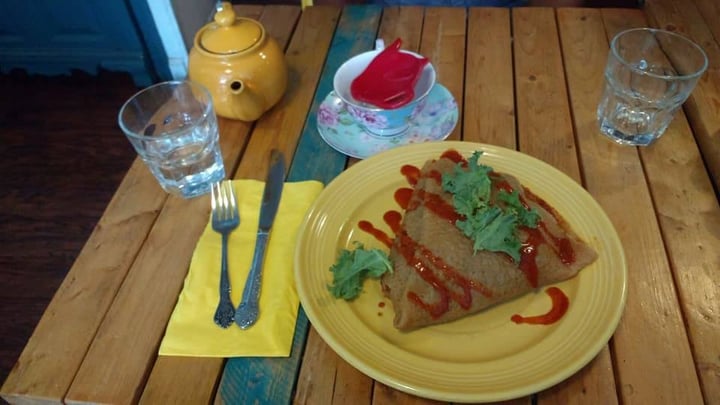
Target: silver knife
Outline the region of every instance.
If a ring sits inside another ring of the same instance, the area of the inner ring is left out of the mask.
[[[259,300],[261,287],[262,271],[266,247],[273,222],[277,212],[283,188],[285,171],[284,155],[279,150],[272,150],[270,158],[270,166],[267,176],[261,205],[259,223],[255,248],[251,268],[243,292],[242,299],[235,313],[235,322],[243,329],[247,329],[256,322],[259,312]]]

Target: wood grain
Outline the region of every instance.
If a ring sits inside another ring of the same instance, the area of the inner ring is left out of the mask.
[[[224,363],[224,359],[211,358],[199,359],[188,359],[180,357],[160,357],[152,369],[141,398],[141,402],[148,403],[155,403],[159,402],[172,403],[179,399],[196,403],[210,403],[215,394],[214,390],[209,388],[215,387],[220,378]],[[296,20],[299,15],[299,7],[283,6],[272,6],[264,8],[255,6],[235,6],[235,10],[238,15],[258,19],[265,28],[268,34],[277,40],[282,49],[286,46],[292,33],[291,29],[292,25],[286,22]],[[223,143],[221,146],[227,161],[238,161],[238,157],[247,142],[252,124],[240,121],[220,119],[220,130]],[[229,172],[229,177],[234,177],[232,168]],[[196,389],[197,385],[206,389]]]
[[[324,7],[314,6],[303,12],[298,25],[286,51],[289,74],[288,88],[283,98],[276,106],[266,113],[266,118],[258,122],[247,147],[254,153],[246,153],[236,173],[237,178],[263,179],[268,168],[270,151],[277,148],[289,157],[293,155],[316,89],[315,86],[319,79],[324,59],[317,56],[327,52],[338,16],[338,8],[329,6]]]
[[[557,30],[553,8],[516,8],[512,12],[514,47],[516,100],[517,108],[518,142],[520,151],[538,158],[554,166],[578,182],[581,182],[573,129]]]
[[[209,211],[209,201],[205,196],[191,200],[170,199],[145,243],[144,248],[128,275],[100,329],[67,395],[67,402],[83,402],[91,399],[113,403],[137,400],[142,393],[142,388],[152,369],[158,345],[186,273],[195,243],[205,225]],[[229,173],[236,167],[242,148],[246,142],[251,124],[221,119],[221,147]],[[178,373],[181,369],[172,367],[173,360],[169,359],[157,368],[150,385],[150,393],[156,393],[154,381],[170,381],[164,373]],[[206,365],[211,369],[219,369],[223,362],[209,359]],[[172,218],[187,218],[180,233]],[[100,389],[111,377],[115,382],[112,390]],[[203,375],[211,381],[217,379],[217,375]],[[287,16],[287,9],[281,8],[280,16]],[[107,353],[115,353],[111,361],[107,361]],[[191,378],[193,373],[188,371],[186,377]],[[169,368],[162,368],[163,364],[170,364]]]
[[[582,403],[625,404],[667,403],[720,404],[720,360],[717,349],[720,338],[720,233],[720,207],[710,174],[714,169],[714,151],[720,126],[718,25],[713,23],[718,7],[706,0],[680,4],[667,0],[648,0],[646,9],[651,23],[689,35],[708,50],[712,65],[691,98],[656,145],[641,149],[616,145],[599,134],[595,111],[601,91],[609,38],[621,28],[648,25],[643,10],[446,8],[351,6],[345,8],[314,6],[301,13],[298,6],[236,6],[236,10],[261,20],[274,37],[285,40],[292,84],[280,104],[254,124],[220,119],[221,145],[226,166],[231,177],[263,178],[270,148],[281,148],[290,159],[288,181],[315,179],[328,183],[353,161],[324,143],[317,132],[317,108],[332,88],[332,75],[340,64],[352,55],[372,48],[376,34],[388,41],[401,36],[407,47],[429,55],[440,71],[439,82],[451,89],[461,105],[462,123],[452,137],[517,148],[550,163],[584,185],[607,212],[622,240],[628,264],[628,295],[625,313],[611,342],[590,363],[568,379],[536,395],[506,402],[510,404]],[[207,196],[191,200],[167,197],[141,162],[136,160],[48,308],[0,393],[14,403],[210,403],[235,403],[436,404],[373,381],[339,357],[310,325],[301,307],[290,358],[252,358],[218,359],[157,357],[157,348],[183,282],[197,237],[205,226],[209,209]]]
[[[144,388],[139,403],[144,404],[177,404],[181,403],[196,404],[209,404],[215,395],[215,389],[223,369],[224,359],[220,359],[193,357],[180,357],[158,356],[148,382]]]
[[[573,114],[583,166],[586,187],[605,210],[618,232],[624,247],[628,266],[628,291],[625,312],[612,341],[614,363],[617,389],[623,403],[698,403],[702,401],[669,267],[660,232],[653,210],[653,205],[636,148],[619,146],[600,135],[595,112],[602,88],[602,80],[607,51],[607,37],[603,46],[602,36],[610,31],[608,15],[603,12],[604,30],[596,29],[591,47],[575,47],[567,40],[566,69],[573,108]],[[627,23],[637,16],[642,17],[641,11],[618,10],[618,20]],[[655,333],[660,324],[662,333]]]
[[[379,382],[375,382],[375,388],[373,392],[373,398],[372,405],[408,405],[412,404],[427,405],[437,405],[446,403],[425,398],[414,396],[410,394],[399,391]]]
[[[470,8],[468,18],[468,25],[464,95],[464,107],[462,111],[463,127],[462,139],[466,141],[487,143],[513,149],[517,146],[515,131],[515,104],[513,80],[513,64],[510,19],[510,10],[501,8]]]
[[[547,8],[536,9],[513,10],[514,44],[518,132],[520,150],[549,163],[582,184],[566,84],[561,47],[554,11]],[[551,403],[560,399],[574,397],[580,404],[584,400],[590,403],[612,403],[616,401],[614,391],[601,389],[607,382],[613,380],[611,364],[606,348],[601,355],[579,372],[561,384],[538,395],[538,403]]]
[[[679,296],[704,397],[706,403],[720,403],[720,358],[717,353],[720,340],[720,319],[714,315],[720,313],[720,273],[715,269],[720,269],[720,233],[720,213],[717,200],[714,196],[712,181],[708,178],[704,163],[685,114],[680,110],[662,138],[650,148],[640,148],[642,160],[655,205]],[[622,23],[617,16],[613,20],[611,33],[629,25],[627,21]],[[706,19],[713,14],[706,6],[704,15]],[[631,24],[642,25],[642,19],[638,18]],[[686,16],[692,14],[686,11],[679,14]]]
[[[322,339],[315,329],[311,327],[307,339],[305,354],[297,381],[297,390],[293,402],[296,404],[313,404],[327,402],[334,397],[334,387],[336,383],[336,376],[338,363],[343,361]],[[357,403],[362,404],[363,402],[346,402],[349,403]],[[359,398],[353,399],[357,401]],[[367,399],[364,403],[368,403]]]
[[[411,6],[407,7],[386,7],[383,12],[382,20],[377,38],[382,38],[387,46],[399,37],[402,41],[402,49],[409,50],[415,52],[420,52],[420,47],[425,8],[417,6]]]
[[[675,118],[663,136],[653,147],[641,149],[641,155],[653,198],[679,296],[695,362],[706,404],[720,404],[720,359],[718,355],[720,336],[720,280],[720,209],[697,146],[693,139],[692,131],[684,114],[680,113]]]
[[[459,111],[463,111],[463,90],[465,59],[466,29],[466,9],[459,7],[427,7],[425,13],[420,50],[420,54],[429,58],[435,68],[437,75],[437,81],[448,89],[455,99],[458,105]],[[461,125],[457,125],[447,139],[460,140],[462,130]]]
[[[59,402],[68,390],[88,348],[144,240],[144,236],[153,224],[167,196],[142,161],[136,159],[102,217],[48,307],[15,366],[2,388],[3,396],[16,400],[27,399],[37,401]]]
[[[720,43],[720,25],[716,23],[720,20],[720,3],[714,0],[694,0],[695,5],[698,10],[704,19],[705,24],[711,31],[716,42]]]
[[[567,79],[570,90],[571,106],[576,123],[582,119],[585,125],[593,126],[592,106],[599,94],[602,82],[602,74],[598,75],[598,70],[604,66],[606,55],[603,48],[607,46],[601,15],[598,10],[584,9],[557,9],[557,18]],[[539,394],[538,403],[552,403],[575,404],[593,403],[614,404],[618,403],[610,351],[607,345],[593,361],[569,379],[554,387]],[[578,126],[577,136],[599,136],[587,127],[583,127],[581,132]],[[583,69],[581,65],[591,65],[593,69]],[[583,61],[578,63],[572,61]]]
[[[701,46],[707,55],[709,63],[708,69],[698,82],[696,87],[683,107],[694,130],[695,138],[715,185],[716,189],[720,189],[720,49],[719,38],[714,36],[709,26],[714,26],[717,32],[717,19],[720,15],[715,8],[703,7],[704,12],[715,12],[715,15],[707,15],[703,16],[693,2],[681,3],[668,0],[648,0],[644,10],[651,25],[677,32],[688,37]],[[705,25],[705,17],[714,22]]]
[[[352,56],[373,48],[382,10],[378,7],[357,7],[349,6],[344,9],[336,30],[323,72],[323,77],[318,86],[318,91],[298,149],[299,163],[293,167],[289,177],[298,179],[311,178],[322,172],[322,180],[328,182],[342,171],[348,158],[332,150],[318,139],[315,114],[319,105],[332,88],[332,77],[339,66]],[[314,329],[310,328],[306,344],[306,351],[299,371],[294,402],[304,404],[335,401],[339,403],[366,403],[369,399],[373,380],[353,369],[331,350]]]
[[[289,44],[286,53],[289,69],[296,74],[280,106],[272,110],[258,122],[244,156],[267,157],[269,153],[268,144],[283,150],[288,161],[292,161],[296,151],[295,145],[300,137],[307,114],[321,72],[323,51],[327,53],[335,24],[319,24],[320,21],[336,22],[340,10],[334,7],[317,8],[313,7],[300,16],[293,39]],[[298,317],[290,358],[232,358],[226,365],[225,370],[215,403],[286,403],[290,401],[300,360],[304,351],[307,320],[302,310]],[[250,166],[241,166],[237,176],[243,176],[241,170],[249,170]],[[261,172],[252,174],[262,179],[263,168],[256,168]],[[269,138],[276,140],[269,142],[259,142],[254,140]],[[289,172],[296,172],[296,166],[289,165]],[[283,18],[277,18],[276,23],[283,24]],[[253,389],[243,389],[249,385]]]

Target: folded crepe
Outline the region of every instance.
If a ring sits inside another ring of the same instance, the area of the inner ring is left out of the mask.
[[[453,210],[452,195],[442,189],[441,175],[452,171],[457,162],[445,157],[426,162],[421,171],[390,252],[390,257],[394,265],[394,271],[385,273],[381,280],[383,292],[392,302],[395,314],[394,326],[400,330],[407,331],[434,324],[449,322],[527,293],[545,285],[559,282],[575,276],[578,271],[596,259],[597,253],[579,238],[560,215],[544,201],[522,186],[516,178],[507,174],[492,172],[492,196],[497,195],[499,189],[518,191],[522,202],[529,208],[536,210],[540,218],[537,228],[518,227],[518,235],[521,242],[521,259],[518,263],[505,253],[482,250],[474,251],[473,242],[454,224],[458,217]]]

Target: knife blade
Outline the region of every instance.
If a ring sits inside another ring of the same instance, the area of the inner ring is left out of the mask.
[[[284,184],[285,170],[285,163],[283,154],[277,150],[271,150],[270,163],[261,204],[256,243],[251,266],[243,292],[242,299],[236,311],[235,322],[243,329],[247,329],[255,323],[259,315],[259,299],[261,290],[262,270],[266,248],[273,222],[278,210]]]

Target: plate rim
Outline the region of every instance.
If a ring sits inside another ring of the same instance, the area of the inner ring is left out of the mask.
[[[436,400],[460,402],[482,402],[507,400],[532,394],[555,385],[573,375],[588,364],[598,355],[614,334],[623,315],[627,297],[627,262],[621,240],[612,222],[602,207],[582,185],[553,166],[537,158],[521,152],[503,147],[484,143],[461,141],[439,141],[426,143],[404,145],[381,152],[357,163],[334,178],[324,189],[310,208],[299,229],[297,237],[298,242],[294,258],[294,273],[301,304],[309,320],[325,343],[332,348],[335,353],[355,368],[375,380],[406,393]],[[616,256],[621,265],[620,276],[620,298],[612,307],[614,309],[603,332],[596,336],[593,344],[588,345],[584,352],[571,366],[554,372],[549,378],[526,385],[524,390],[515,390],[510,394],[506,391],[492,393],[487,391],[467,393],[448,392],[427,387],[419,387],[404,383],[379,371],[368,362],[358,358],[334,338],[328,339],[328,331],[326,326],[317,322],[318,317],[313,306],[305,303],[309,300],[300,274],[303,239],[314,217],[321,208],[322,195],[333,191],[333,183],[337,184],[374,163],[411,148],[416,149],[427,149],[428,159],[448,149],[455,149],[466,155],[470,149],[481,150],[509,158],[520,156],[554,175],[563,176],[565,181],[569,180],[574,184],[572,192],[578,193],[603,216],[599,219],[613,231],[609,237],[612,247],[617,247]]]

